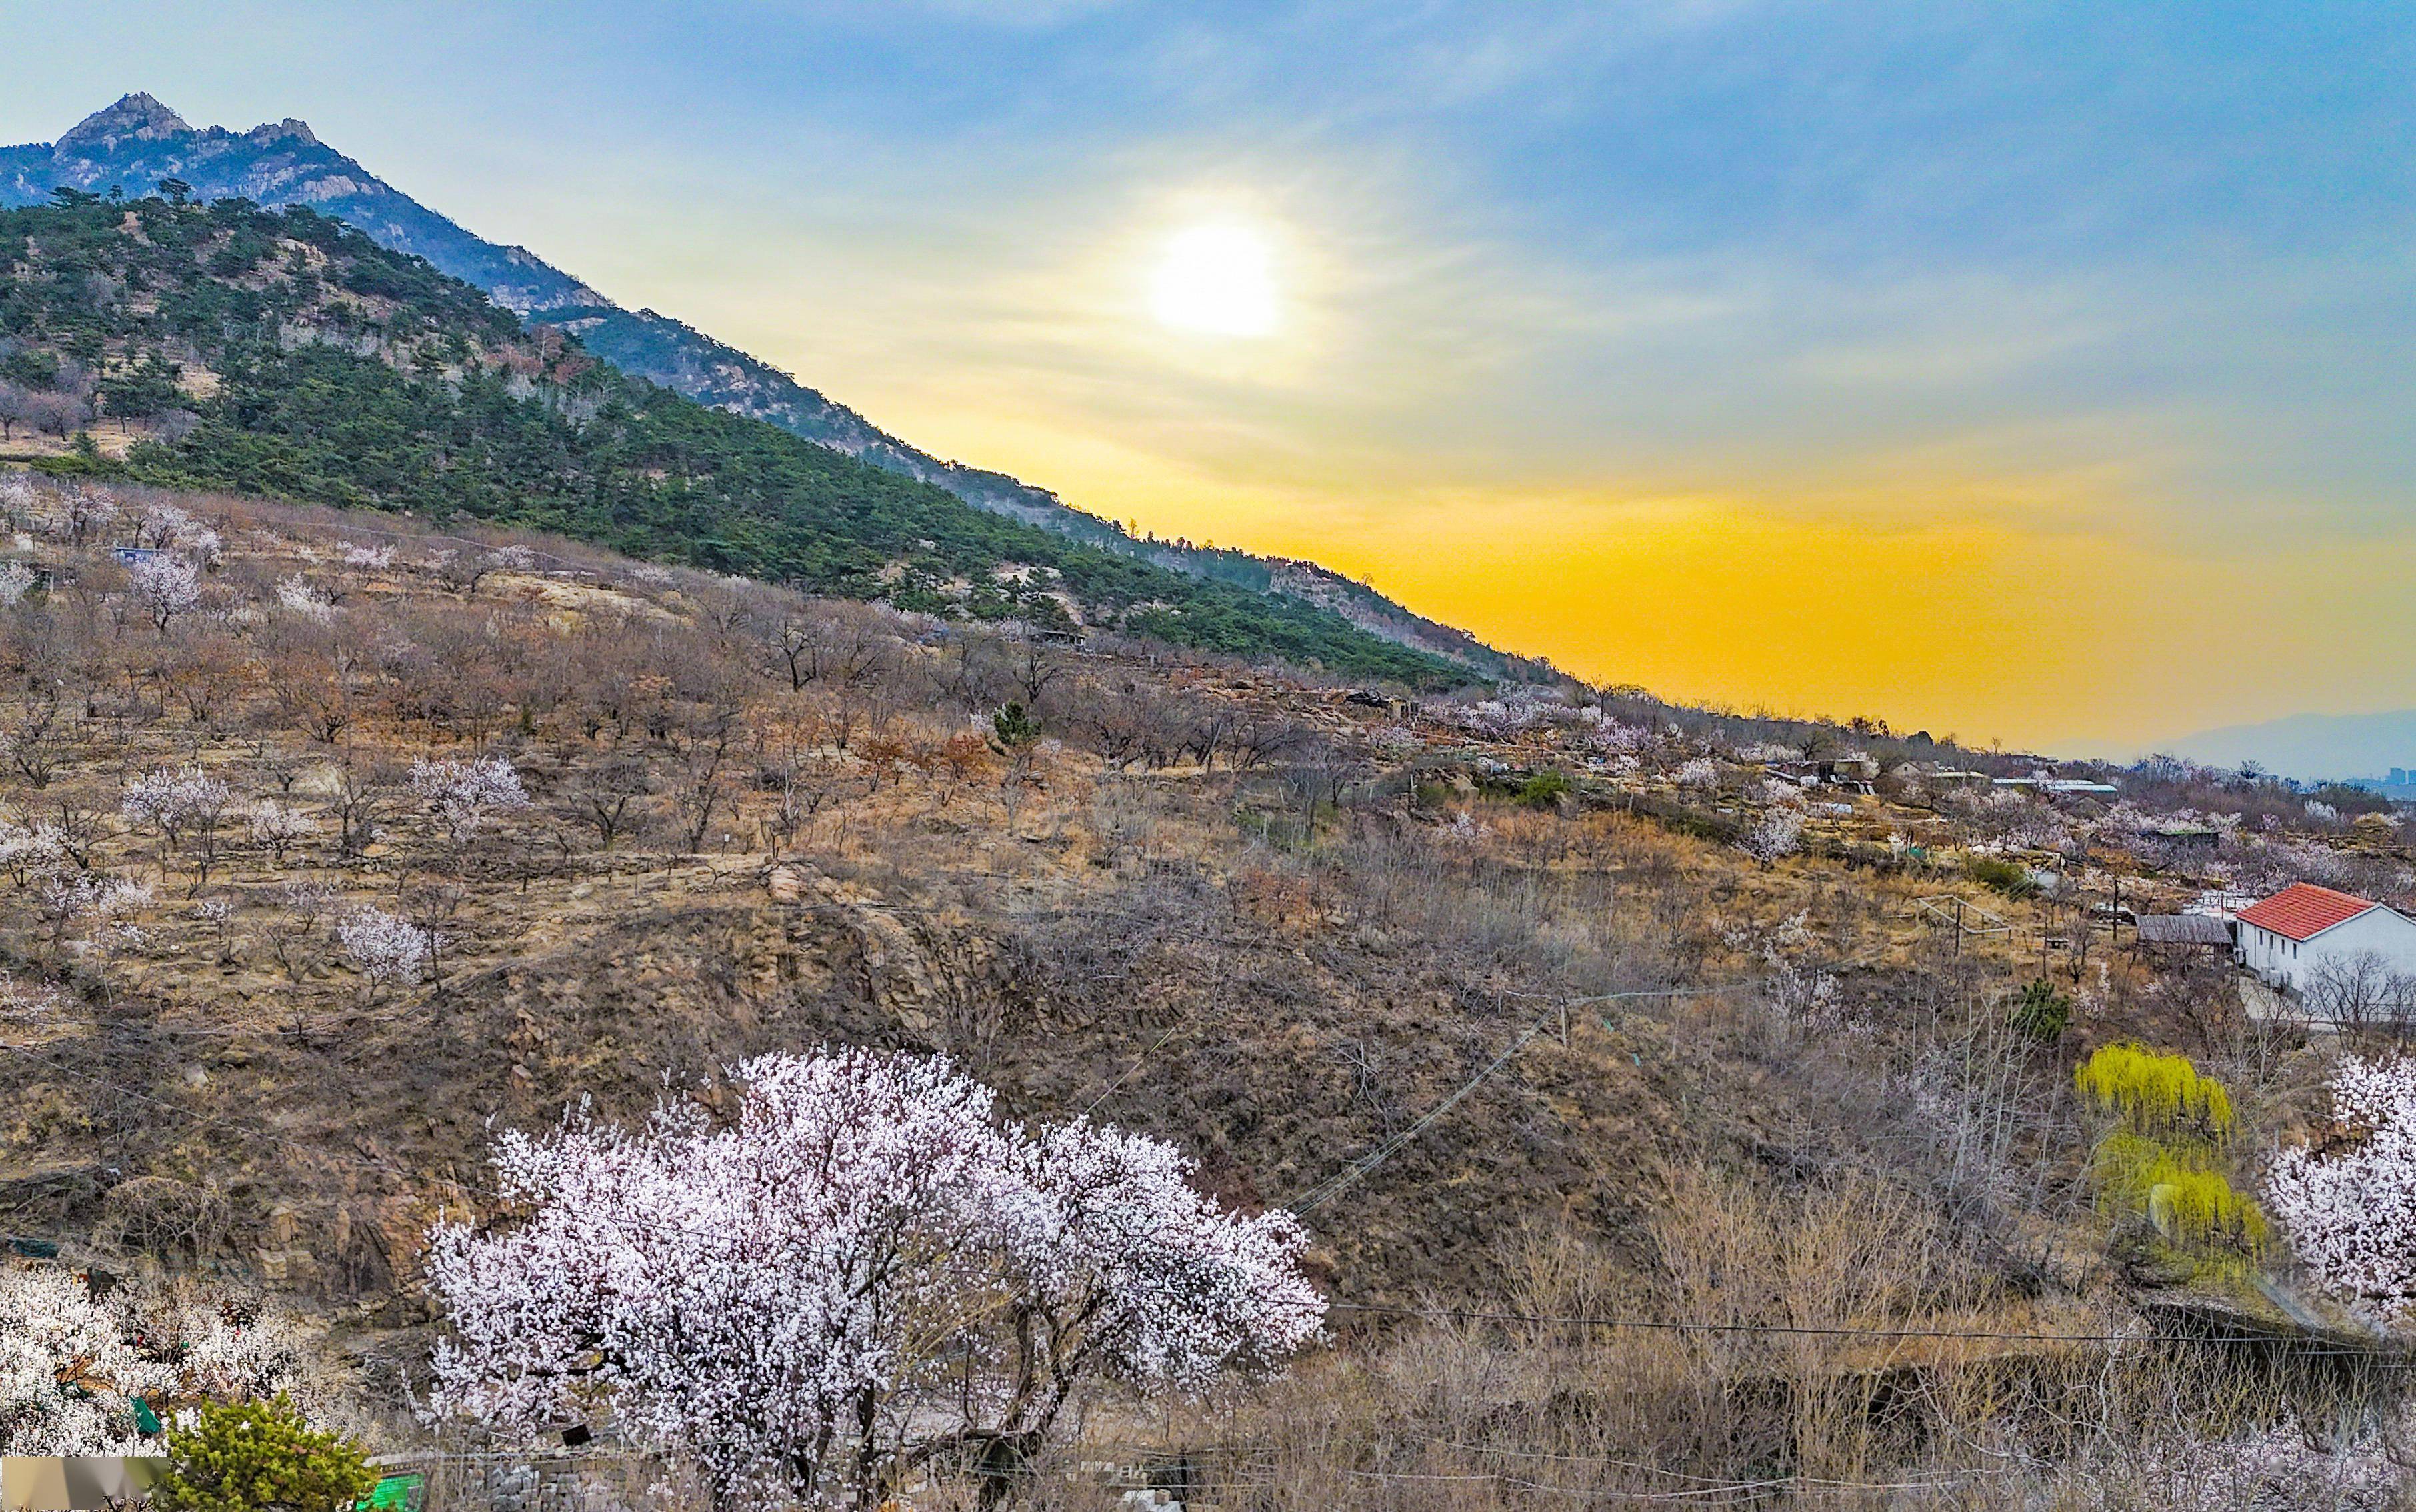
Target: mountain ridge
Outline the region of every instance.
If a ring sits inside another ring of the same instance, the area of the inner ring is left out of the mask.
[[[525,320],[564,326],[595,356],[712,407],[760,419],[873,466],[932,484],[974,506],[1181,572],[1317,605],[1385,640],[1506,681],[1549,681],[1559,676],[1547,660],[1503,654],[1464,631],[1414,613],[1365,585],[1311,562],[1136,538],[1110,522],[1067,505],[1053,492],[1005,475],[932,457],[784,371],[669,315],[626,308],[523,247],[490,242],[401,192],[290,117],[238,132],[220,127],[195,129],[158,98],[138,91],[86,117],[52,143],[0,147],[0,206],[43,204],[55,187],[141,195],[163,179],[181,179],[202,199],[242,198],[265,206],[302,205],[352,225],[386,249],[422,257],[440,270],[476,286]]]
[[[2391,768],[2416,766],[2416,708],[2351,715],[2306,713],[2198,731],[2168,743],[2174,754],[2227,767],[2252,761],[2267,769],[2304,780],[2379,778]]]

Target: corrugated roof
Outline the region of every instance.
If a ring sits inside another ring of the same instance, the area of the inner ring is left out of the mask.
[[[2154,945],[2227,945],[2232,941],[2230,926],[2225,920],[2208,915],[2147,915],[2137,918],[2137,938],[2144,943]]]
[[[2240,920],[2303,943],[2319,933],[2380,906],[2375,902],[2313,884],[2299,883],[2240,912]]]

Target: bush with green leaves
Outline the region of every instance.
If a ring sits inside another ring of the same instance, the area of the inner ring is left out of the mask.
[[[336,1433],[311,1428],[287,1398],[279,1394],[273,1401],[204,1405],[190,1427],[172,1429],[167,1435],[168,1474],[152,1490],[152,1503],[163,1512],[348,1512],[373,1490],[379,1477],[355,1444]]]
[[[2028,984],[2012,1011],[2011,1023],[2017,1033],[2039,1044],[2051,1045],[2059,1042],[2071,1022],[2073,1002],[2069,996],[2061,992],[2047,980],[2041,978]]]
[[[1009,703],[993,714],[991,721],[994,744],[1002,753],[1010,754],[1027,750],[1040,739],[1041,732],[1038,723],[1019,703]]]
[[[1966,858],[1963,867],[1966,875],[1971,880],[2011,898],[2030,898],[2039,890],[2028,869],[2016,862],[1996,856],[1973,855]]]
[[[1537,773],[1526,779],[1516,795],[1516,801],[1524,806],[1540,809],[1557,807],[1563,797],[1574,791],[1574,785],[1566,774],[1555,768]]]

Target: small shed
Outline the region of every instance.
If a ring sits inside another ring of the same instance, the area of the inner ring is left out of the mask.
[[[2233,927],[2228,920],[2209,915],[2145,915],[2137,919],[2137,937],[2141,946],[2230,950],[2234,944]]]

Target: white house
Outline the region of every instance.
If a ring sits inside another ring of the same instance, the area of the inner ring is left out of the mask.
[[[2318,885],[2300,882],[2239,912],[2236,946],[2240,961],[2270,985],[2303,991],[2327,963],[2346,966],[2363,957],[2373,957],[2383,971],[2394,975],[2416,976],[2416,920],[2382,904]]]

